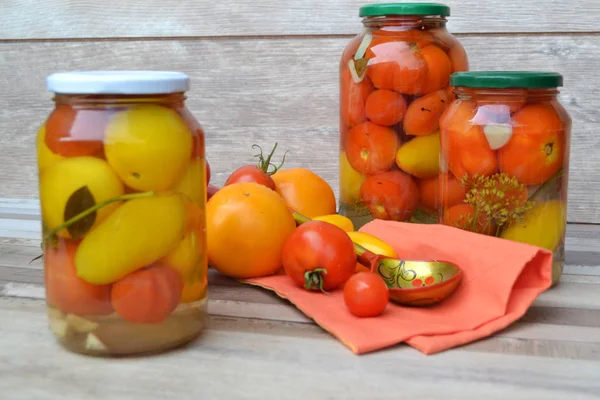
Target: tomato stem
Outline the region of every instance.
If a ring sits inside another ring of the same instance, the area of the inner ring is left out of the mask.
[[[261,153],[254,156],[259,158],[258,167],[261,171],[269,175],[275,174],[284,164],[286,155],[288,151],[284,153],[282,161],[279,166],[276,166],[270,162],[278,145],[276,142],[273,148],[265,160],[263,154],[262,149],[259,145],[255,144],[251,147],[253,148],[257,147]],[[269,172],[269,167],[273,165],[273,170]]]
[[[151,197],[155,195],[155,191],[147,191],[149,192],[135,193],[118,196],[113,197],[96,204],[83,211],[66,221],[62,224],[47,233],[44,237],[44,243],[48,240],[54,237],[58,232],[99,209],[112,203],[120,201],[124,201],[139,198]]]
[[[326,294],[330,294],[323,289],[323,283],[324,279],[323,274],[327,275],[327,270],[322,268],[317,268],[310,271],[306,271],[304,276],[305,280],[304,288],[311,290],[319,290]]]

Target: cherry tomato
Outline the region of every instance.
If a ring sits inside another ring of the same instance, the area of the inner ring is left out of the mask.
[[[356,267],[356,254],[353,243],[344,230],[332,224],[322,221],[309,221],[300,225],[287,239],[282,252],[282,263],[285,271],[290,278],[299,285],[309,290],[317,290],[328,291],[336,289],[346,282],[354,274]]]
[[[374,317],[382,314],[389,302],[389,294],[388,287],[380,276],[375,273],[369,272],[359,272],[354,275],[345,283],[343,292],[345,304],[350,312],[357,317]]]

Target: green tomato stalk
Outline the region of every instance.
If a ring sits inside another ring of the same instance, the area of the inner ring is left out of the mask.
[[[277,166],[270,162],[278,145],[276,142],[274,146],[269,154],[265,160],[263,154],[262,149],[259,145],[255,144],[251,147],[253,148],[257,147],[261,153],[254,156],[259,158],[258,167],[260,170],[268,175],[272,175],[276,173],[284,164],[287,151],[284,153],[283,158],[280,164]],[[269,171],[269,166],[273,166],[273,171]]]
[[[68,227],[74,223],[90,215],[99,209],[113,203],[121,201],[125,201],[140,198],[152,197],[157,193],[154,191],[150,191],[146,192],[127,194],[110,198],[103,201],[92,206],[69,219],[57,227],[47,233],[44,237],[42,248],[44,243],[49,240],[55,240],[57,233],[63,229]]]

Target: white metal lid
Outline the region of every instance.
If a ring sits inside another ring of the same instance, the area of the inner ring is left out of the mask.
[[[63,72],[50,74],[46,80],[48,90],[56,93],[73,94],[161,94],[188,91],[189,87],[189,78],[185,73],[170,71],[75,71],[73,72]]]

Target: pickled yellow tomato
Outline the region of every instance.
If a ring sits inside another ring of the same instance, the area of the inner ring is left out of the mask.
[[[183,198],[179,193],[132,199],[122,204],[119,208],[88,234],[84,238],[80,244],[75,256],[75,264],[78,276],[87,281],[94,284],[106,284],[117,281],[128,274],[153,263],[163,257],[176,247],[184,234],[186,218],[186,212]]]
[[[190,230],[175,248],[160,260],[160,264],[163,264],[178,270],[181,272],[184,283],[194,279],[194,275],[197,275],[200,262],[202,258],[202,254],[205,250],[205,246],[199,233],[194,230]]]
[[[566,216],[567,212],[565,203],[559,200],[551,200],[538,204],[526,214],[523,220],[510,225],[502,232],[501,237],[506,239],[529,244],[554,251],[560,242],[564,234],[566,226]]]
[[[206,198],[206,188],[205,175],[206,177],[205,162],[203,159],[193,159],[189,164],[187,169],[182,179],[178,182],[174,188],[175,191],[185,194],[189,199],[196,203],[204,202]]]
[[[44,169],[40,176],[40,199],[43,222],[47,230],[54,230],[64,223],[68,219],[84,211],[94,205],[124,193],[124,186],[115,173],[105,161],[94,157],[82,156],[84,157],[65,158]],[[100,208],[96,211],[93,224],[89,224],[87,231],[96,226],[115,210],[120,205],[116,202]],[[72,237],[66,227],[56,233],[62,237],[69,238]]]
[[[158,190],[166,190],[176,184],[185,175],[192,153],[192,136],[184,121],[177,112],[169,108],[156,105],[147,104],[138,106],[116,113],[111,119],[107,126],[105,136],[105,154],[108,162],[128,187],[141,191]]]
[[[353,169],[349,162],[345,152],[340,152],[340,200],[345,203],[349,204],[353,204],[359,201],[360,195],[360,189],[363,182],[367,177]]]

